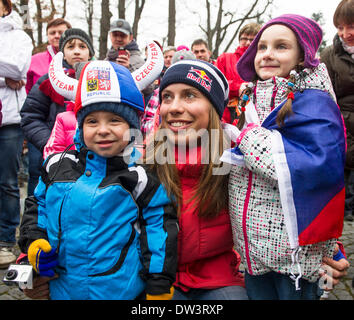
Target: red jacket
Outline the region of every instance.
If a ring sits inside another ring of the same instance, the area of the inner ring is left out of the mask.
[[[239,97],[239,90],[242,83],[244,82],[238,74],[236,68],[237,63],[248,47],[238,47],[234,53],[224,53],[220,55],[217,59],[216,64],[217,68],[221,70],[221,71],[225,76],[228,81],[230,93],[229,94],[229,99],[231,100]],[[225,107],[225,111],[223,117],[223,121],[227,123],[231,123],[231,117],[229,109]]]
[[[178,267],[175,285],[185,291],[194,288],[212,289],[226,286],[237,285],[244,286],[243,275],[239,273],[240,257],[233,249],[233,241],[229,213],[225,208],[216,218],[210,219],[203,219],[198,217],[198,206],[193,202],[188,204],[188,200],[193,196],[193,190],[198,183],[201,174],[202,166],[198,164],[194,165],[176,164],[179,174],[182,190],[183,203],[179,220],[180,230],[178,236]]]

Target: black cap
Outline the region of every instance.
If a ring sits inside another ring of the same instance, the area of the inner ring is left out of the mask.
[[[119,31],[126,34],[127,35],[129,35],[133,33],[130,25],[127,21],[122,19],[117,19],[119,20],[114,21],[111,23],[109,32]]]

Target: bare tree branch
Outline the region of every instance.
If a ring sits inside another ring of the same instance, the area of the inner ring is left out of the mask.
[[[133,26],[133,35],[134,39],[137,39],[138,31],[138,26],[145,3],[145,0],[135,0],[135,12]]]
[[[216,58],[219,54],[219,49],[221,45],[225,40],[226,36],[230,34],[230,28],[236,25],[236,30],[233,34],[231,40],[227,43],[225,51],[227,51],[233,43],[240,29],[245,22],[255,19],[259,19],[266,11],[273,2],[273,0],[268,0],[264,6],[261,11],[255,11],[259,5],[259,0],[253,0],[250,6],[247,10],[245,14],[240,17],[235,12],[227,11],[225,13],[224,4],[224,0],[218,0],[217,14],[216,19],[213,26],[211,22],[212,14],[216,11],[211,9],[211,0],[205,0],[206,12],[206,25],[205,27],[201,25],[199,26],[202,31],[206,36],[209,47],[213,49],[213,54]]]
[[[63,11],[62,18],[64,19],[66,17],[67,11],[67,0],[63,0]]]
[[[102,0],[101,3],[101,16],[100,27],[99,48],[99,59],[102,60],[106,57],[107,51],[107,44],[108,34],[110,26],[110,20],[112,16],[109,6],[109,0]]]

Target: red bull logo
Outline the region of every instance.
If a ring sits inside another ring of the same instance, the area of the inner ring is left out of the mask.
[[[187,78],[192,80],[196,82],[206,89],[206,90],[210,92],[211,90],[212,81],[209,77],[204,70],[200,70],[193,67],[191,67],[191,69],[188,74],[187,77]]]

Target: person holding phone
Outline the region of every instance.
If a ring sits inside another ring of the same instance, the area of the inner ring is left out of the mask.
[[[131,73],[140,68],[145,62],[141,54],[141,52],[136,41],[134,40],[133,33],[131,26],[127,20],[119,19],[112,22],[110,26],[109,35],[112,45],[111,49],[108,52],[105,60],[111,61],[121,65],[127,68]],[[154,85],[152,84],[146,88],[143,92],[145,102],[147,103],[154,89]]]
[[[141,52],[136,42],[133,37],[132,29],[128,21],[121,19],[117,20],[112,22],[110,27],[109,34],[112,45],[112,48],[108,51],[107,55],[106,60],[120,64],[128,68],[130,72],[134,71],[144,64],[144,60],[141,55]]]

